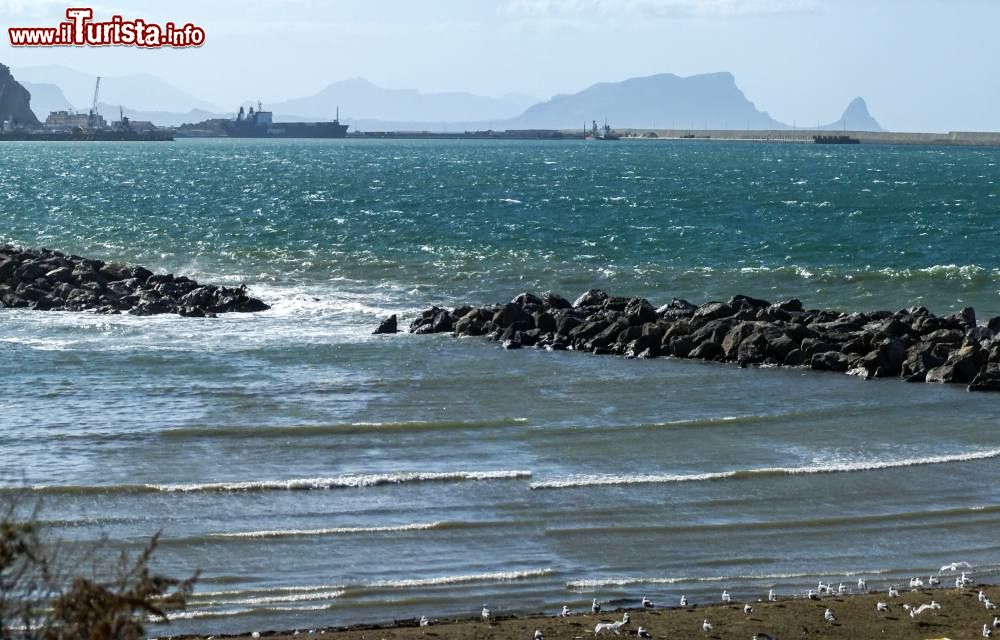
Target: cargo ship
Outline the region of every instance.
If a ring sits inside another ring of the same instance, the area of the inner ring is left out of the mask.
[[[331,122],[272,122],[272,112],[262,110],[260,103],[256,111],[252,107],[247,111],[241,106],[235,119],[223,123],[223,128],[228,136],[246,138],[345,138],[349,126],[339,123],[339,106],[335,119]]]

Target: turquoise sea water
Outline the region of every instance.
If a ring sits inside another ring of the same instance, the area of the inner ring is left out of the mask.
[[[779,369],[749,369],[668,359],[639,362],[573,353],[505,352],[492,342],[443,336],[369,335],[387,313],[410,315],[432,305],[504,301],[523,291],[555,290],[570,298],[593,286],[662,303],[679,296],[698,303],[742,293],[775,300],[798,296],[808,306],[856,310],[924,305],[941,314],[974,305],[981,321],[1000,314],[1000,258],[995,227],[1000,215],[1000,150],[699,142],[259,141],[187,140],[163,145],[6,143],[0,162],[0,241],[131,262],[220,284],[248,284],[273,310],[210,320],[0,310],[0,491],[28,484],[54,534],[73,546],[106,537],[133,546],[162,528],[159,568],[175,574],[204,571],[194,608],[157,633],[219,632],[475,613],[485,600],[494,611],[546,611],[601,600],[714,601],[724,587],[744,598],[797,590],[861,573],[874,587],[965,559],[987,580],[1000,573],[998,462],[1000,397],[961,389]]]

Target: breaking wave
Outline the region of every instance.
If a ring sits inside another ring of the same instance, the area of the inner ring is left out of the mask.
[[[590,486],[656,484],[722,480],[729,479],[744,479],[758,477],[857,472],[916,466],[973,461],[1000,457],[1000,449],[989,450],[959,454],[914,458],[886,461],[872,461],[838,464],[824,464],[799,467],[777,467],[694,474],[633,474],[611,475],[574,475],[531,483],[530,489],[553,489]]]

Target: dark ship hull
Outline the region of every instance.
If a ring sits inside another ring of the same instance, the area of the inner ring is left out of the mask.
[[[250,138],[342,138],[346,137],[348,125],[343,125],[336,121],[332,122],[276,123],[270,123],[265,126],[259,126],[252,121],[240,120],[226,123],[224,129],[229,137]]]
[[[170,133],[157,131],[144,132],[105,130],[95,131],[57,132],[8,132],[0,133],[0,141],[145,141],[173,141],[174,137]]]

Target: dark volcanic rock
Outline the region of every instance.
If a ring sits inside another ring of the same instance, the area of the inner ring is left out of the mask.
[[[398,332],[397,319],[396,314],[393,314],[381,322],[377,328],[373,332],[374,335],[385,334],[394,334]]]
[[[480,307],[462,306],[451,312],[434,306],[410,322],[411,333],[453,332],[457,336],[486,335],[509,349],[532,347],[556,350],[568,349],[636,358],[668,356],[753,365],[805,366],[818,371],[844,372],[869,378],[897,377],[909,381],[968,383],[970,391],[1000,390],[1000,318],[993,318],[987,326],[975,326],[975,312],[969,308],[942,318],[919,306],[897,311],[874,311],[849,314],[831,310],[806,310],[798,299],[774,303],[744,295],[733,296],[728,302],[709,302],[699,307],[679,298],[657,309],[644,298],[614,297],[599,289],[590,289],[572,303],[550,291],[540,296],[522,292],[508,304]],[[122,294],[115,280],[103,286],[101,277],[119,275],[102,264],[73,268],[95,275],[98,279],[52,284],[53,277],[21,284],[15,289],[0,281],[0,302],[6,306],[55,304],[64,299],[68,306],[96,296],[102,299]],[[140,311],[164,304],[179,284],[171,276],[145,276],[154,287],[135,300]],[[198,301],[208,292],[188,287],[181,301]],[[10,272],[12,268],[0,251],[0,272]],[[23,272],[32,276],[36,271],[29,265]]]
[[[103,313],[126,311],[134,315],[174,313],[189,317],[213,317],[220,312],[255,312],[270,309],[267,304],[248,295],[245,286],[234,288],[207,285],[203,287],[188,278],[169,275],[154,275],[143,267],[85,259],[46,249],[35,250],[4,246],[0,248],[0,306],[41,310],[93,311]]]

